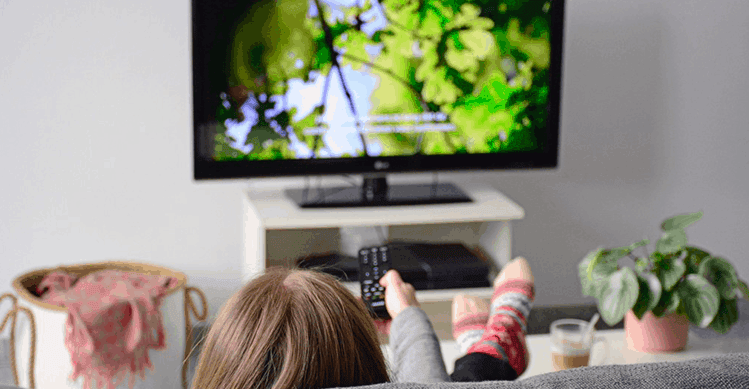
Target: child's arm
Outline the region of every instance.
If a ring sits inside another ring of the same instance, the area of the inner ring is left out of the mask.
[[[390,328],[390,345],[393,356],[392,366],[395,382],[435,383],[451,381],[447,374],[441,352],[439,341],[429,320],[416,299],[413,286],[403,281],[397,271],[391,270],[379,281],[386,289],[385,294],[386,308],[393,319]]]
[[[390,332],[390,347],[392,347],[394,380],[398,382],[433,383],[440,382],[450,382],[451,380],[446,371],[438,339],[426,314],[420,307],[410,306],[401,311],[397,317],[393,319]]]

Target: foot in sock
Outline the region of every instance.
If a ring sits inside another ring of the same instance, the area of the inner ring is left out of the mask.
[[[452,317],[453,337],[456,341],[460,349],[461,354],[465,354],[470,347],[481,339],[485,330],[489,315],[489,307],[486,300],[472,296],[460,295],[454,296],[452,307]]]
[[[467,353],[479,352],[490,355],[507,361],[520,377],[527,367],[529,359],[528,349],[525,340],[527,320],[534,298],[534,279],[529,265],[524,258],[517,258],[505,266],[495,280],[489,319],[486,328],[480,340],[468,348]]]

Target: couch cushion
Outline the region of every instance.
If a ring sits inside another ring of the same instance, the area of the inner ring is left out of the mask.
[[[517,381],[498,381],[475,383],[443,383],[435,384],[393,383],[363,386],[360,389],[486,389],[494,388],[507,389],[575,388],[631,389],[696,388],[708,388],[745,389],[749,388],[749,353],[733,353],[685,361],[623,365],[593,366],[540,375]]]

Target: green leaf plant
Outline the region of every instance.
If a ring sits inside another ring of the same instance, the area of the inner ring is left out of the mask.
[[[749,299],[749,288],[745,282],[739,279],[736,270],[728,260],[688,244],[685,228],[702,218],[703,212],[675,215],[661,223],[662,237],[655,243],[655,251],[649,254],[646,247],[650,242],[646,239],[628,246],[613,248],[599,248],[588,253],[578,265],[579,275],[583,294],[597,299],[599,311],[603,320],[611,327],[621,321],[630,309],[639,320],[648,312],[659,318],[672,313],[684,314],[691,323],[702,328],[709,327],[721,334],[728,332],[738,319],[737,298]],[[618,261],[626,257],[634,262],[632,267],[620,266]],[[636,256],[635,251],[644,252],[643,256]]]

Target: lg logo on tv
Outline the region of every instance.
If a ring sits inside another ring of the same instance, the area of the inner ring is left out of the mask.
[[[383,170],[388,169],[390,165],[388,162],[382,161],[375,161],[374,166],[375,169],[378,170]]]

